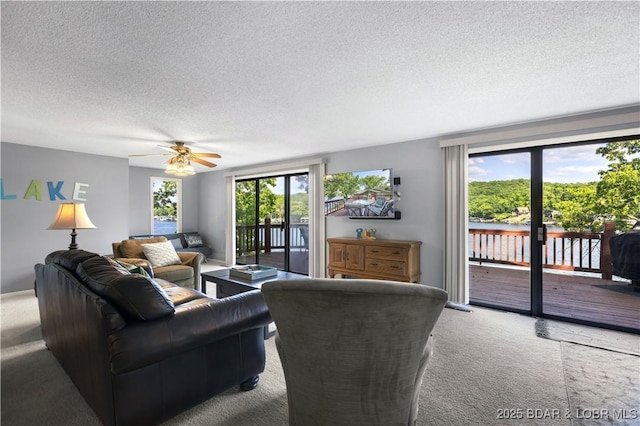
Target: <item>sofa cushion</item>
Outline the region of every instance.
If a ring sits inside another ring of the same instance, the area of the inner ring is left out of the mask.
[[[122,257],[129,258],[139,258],[146,259],[142,248],[142,244],[155,243],[167,241],[166,237],[162,236],[163,237],[157,237],[145,239],[134,239],[124,240],[121,242],[120,249]]]
[[[76,250],[57,251],[52,253],[46,258],[45,263],[52,263],[60,265],[69,270],[74,272],[79,264],[88,259],[95,257],[99,257],[99,255],[95,253],[88,252],[83,250],[75,249]]]
[[[193,267],[187,266],[181,264],[179,265],[171,265],[163,267],[159,267],[155,269],[154,274],[157,278],[161,278],[168,281],[174,283],[194,278],[194,271]]]
[[[142,244],[144,255],[151,263],[154,268],[165,266],[181,264],[181,260],[172,244],[168,240],[163,242],[147,244]]]
[[[153,320],[174,314],[175,310],[172,302],[163,289],[154,280],[139,274],[123,274],[115,269],[108,260],[100,256],[96,256],[88,259],[78,265],[76,272],[89,288],[115,305],[128,318],[136,320]]]

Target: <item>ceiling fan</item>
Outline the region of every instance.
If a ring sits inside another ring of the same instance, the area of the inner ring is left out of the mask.
[[[190,161],[212,168],[217,166],[216,164],[202,159],[203,158],[222,158],[218,153],[208,153],[192,152],[191,148],[185,146],[185,142],[178,141],[174,141],[175,145],[169,146],[158,146],[161,148],[170,152],[171,153],[159,154],[137,154],[129,155],[129,157],[160,155],[166,156],[171,155],[172,157],[167,161],[165,173],[181,176],[192,175],[196,173]]]

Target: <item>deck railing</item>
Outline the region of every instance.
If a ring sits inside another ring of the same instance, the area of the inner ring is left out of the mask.
[[[547,241],[543,249],[543,268],[583,272],[600,273],[603,279],[611,279],[612,272],[611,259],[609,247],[609,238],[616,233],[612,223],[607,223],[604,232],[600,233],[547,231]],[[484,263],[492,263],[525,266],[530,266],[529,250],[530,246],[530,232],[526,230],[510,230],[469,228],[469,260]]]
[[[268,220],[256,226],[254,225],[244,225],[236,226],[236,255],[241,256],[255,251],[256,233],[258,237],[259,250],[269,254],[274,249],[285,249],[285,227],[283,223],[272,223]],[[305,243],[300,230],[301,227],[308,227],[309,223],[291,223],[289,242],[291,248],[296,249],[301,249],[305,247]]]
[[[325,215],[327,215],[345,208],[345,203],[344,199],[336,199],[334,200],[325,201],[324,203],[324,207]]]

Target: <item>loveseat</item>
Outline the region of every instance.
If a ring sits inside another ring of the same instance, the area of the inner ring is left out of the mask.
[[[130,239],[112,243],[113,257],[117,260],[121,262],[143,267],[154,277],[163,279],[184,287],[193,288],[197,290],[201,290],[200,277],[200,269],[201,263],[204,259],[203,255],[197,252],[176,252],[179,261],[174,264],[162,266],[153,265],[145,255],[142,245],[166,242],[167,238],[162,236],[146,239]]]
[[[211,256],[213,252],[210,246],[206,244],[199,232],[178,232],[180,233],[166,234],[138,235],[129,236],[130,239],[144,239],[160,237],[164,237],[172,243],[177,252],[200,252],[205,258],[204,262]]]
[[[148,425],[160,423],[238,384],[242,390],[253,390],[265,365],[264,328],[271,320],[259,289],[222,299],[210,298],[195,290],[181,287],[160,279],[155,280],[120,268],[112,259],[82,250],[52,252],[43,264],[35,265],[37,295],[44,341],[102,423],[106,425]]]

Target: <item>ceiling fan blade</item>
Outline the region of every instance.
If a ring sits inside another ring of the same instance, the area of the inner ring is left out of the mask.
[[[222,158],[219,154],[215,153],[203,153],[195,152],[197,153],[192,152],[191,155],[199,157],[210,158]]]
[[[213,163],[200,159],[196,157],[192,157],[191,160],[199,164],[209,167],[216,167],[217,165]]]
[[[159,147],[172,153],[174,154],[178,151],[172,146],[170,147],[159,145],[158,145]]]
[[[167,154],[169,153],[165,154],[133,154],[127,156],[129,157],[134,157],[151,156],[162,156],[173,155],[172,154]]]

